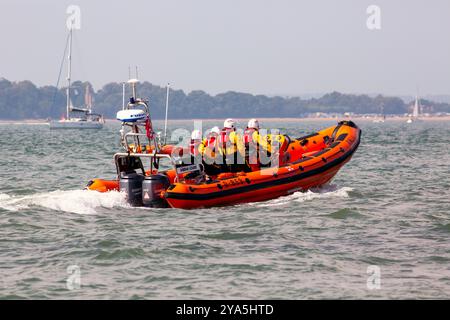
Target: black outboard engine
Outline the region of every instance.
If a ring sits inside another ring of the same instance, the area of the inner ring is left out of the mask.
[[[129,156],[118,158],[116,163],[119,173],[119,191],[125,193],[128,204],[129,203],[133,206],[142,206],[142,182],[144,179],[144,171],[142,163],[140,158]],[[135,173],[137,169],[143,173],[141,174]]]
[[[119,188],[119,192],[124,192],[126,196],[127,202],[133,206],[142,206],[142,183],[145,177],[141,174],[139,174],[134,171],[120,173]]]
[[[156,207],[160,208],[168,206],[166,201],[161,196],[162,191],[164,191],[169,187],[170,183],[169,179],[166,175],[162,174],[154,174],[145,177],[144,181],[142,183],[142,201],[144,206],[149,207]]]

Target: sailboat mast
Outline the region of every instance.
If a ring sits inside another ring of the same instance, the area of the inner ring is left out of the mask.
[[[70,119],[70,98],[71,78],[71,69],[72,49],[72,28],[71,26],[69,33],[69,44],[68,63],[68,77],[67,75],[68,84],[66,92],[67,92],[66,113],[66,119]]]
[[[413,112],[413,117],[416,118],[419,116],[419,99],[417,95],[416,96]]]
[[[164,145],[166,144],[167,136],[167,129],[168,115],[169,99],[170,83],[167,84],[166,95],[166,105],[165,116],[164,133]]]
[[[420,98],[418,98],[417,105],[417,116],[418,116],[420,115],[422,106],[421,106],[420,102]]]

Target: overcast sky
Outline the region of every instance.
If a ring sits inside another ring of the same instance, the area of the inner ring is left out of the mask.
[[[12,80],[30,79],[38,85],[55,84],[66,39],[66,9],[71,3],[81,8],[81,29],[75,32],[73,56],[73,79],[90,80],[97,89],[111,81],[119,82],[128,79],[128,66],[139,65],[139,78],[161,85],[170,81],[174,87],[188,91],[198,89],[214,94],[231,90],[262,94],[286,94],[295,95],[336,91],[357,93],[414,94],[418,85],[421,94],[450,94],[450,0],[307,0],[162,0],[158,1],[54,0],[0,0],[0,76]],[[366,9],[371,3],[381,7],[381,30],[369,30],[366,25],[367,16]]]

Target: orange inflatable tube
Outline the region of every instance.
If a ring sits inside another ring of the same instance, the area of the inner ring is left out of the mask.
[[[108,180],[98,179],[94,179],[90,181],[89,181],[86,187],[86,189],[101,192],[114,191],[118,191],[119,189],[119,184],[118,180]]]

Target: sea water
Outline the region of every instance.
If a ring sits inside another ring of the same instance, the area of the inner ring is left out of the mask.
[[[425,121],[408,124],[398,121],[379,123],[356,121],[362,129],[361,146],[328,186],[263,202],[228,207],[194,210],[130,208],[119,192],[99,193],[83,190],[86,183],[93,177],[114,178],[113,154],[120,150],[118,124],[111,121],[100,131],[81,130],[50,131],[47,125],[0,124],[0,270],[0,298],[75,299],[210,299],[289,299],[450,298],[450,122]],[[277,128],[294,138],[334,125],[334,121],[269,121],[261,121],[264,127]],[[170,131],[180,128],[193,130],[193,121],[178,121],[171,124]],[[220,125],[220,121],[205,121],[204,129]],[[161,130],[162,121],[155,124]]]

